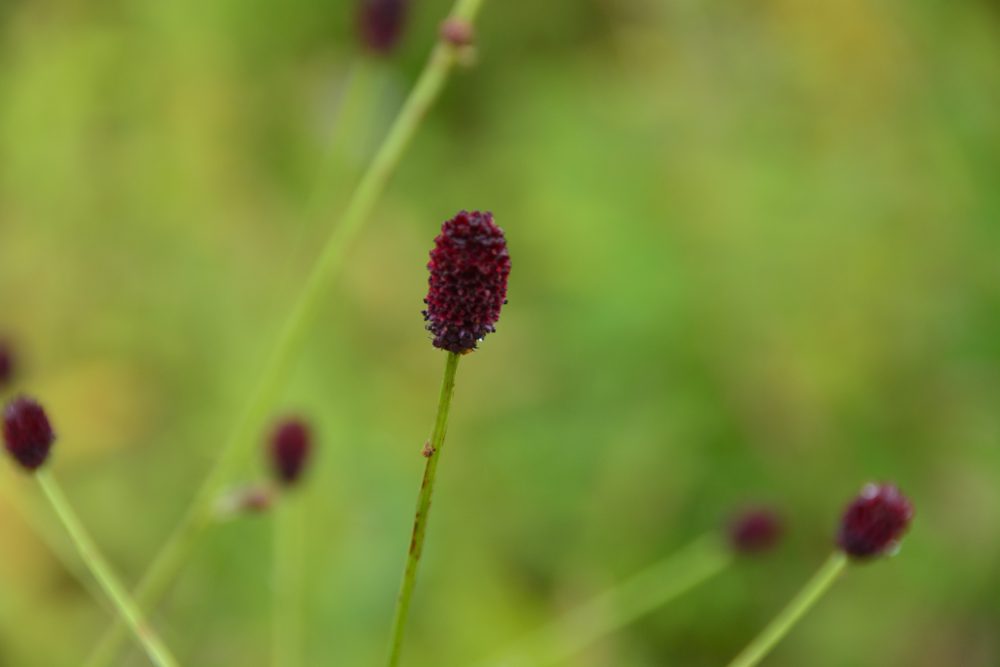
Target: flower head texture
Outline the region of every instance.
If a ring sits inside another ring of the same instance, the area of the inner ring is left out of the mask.
[[[35,470],[45,462],[55,439],[55,435],[44,409],[35,400],[25,397],[18,397],[9,402],[4,410],[3,421],[3,434],[7,451],[26,470]]]
[[[455,353],[463,353],[475,349],[479,341],[494,331],[502,307],[506,302],[507,283],[511,265],[504,233],[495,223],[491,212],[463,211],[444,223],[430,254],[429,271],[429,291],[425,299],[426,309],[423,313],[429,330],[433,335],[433,346]]]
[[[738,553],[758,553],[769,550],[777,543],[783,533],[783,525],[780,517],[772,510],[764,508],[756,508],[743,511],[732,519],[729,525],[728,536],[732,549]]]
[[[387,54],[393,50],[400,40],[408,12],[409,0],[361,0],[358,12],[358,29],[363,43],[371,51],[380,54]]]
[[[289,418],[278,423],[273,430],[269,444],[270,459],[274,475],[283,485],[288,486],[295,484],[300,478],[309,458],[311,451],[311,434],[309,428],[305,422],[299,419]]]
[[[0,389],[10,383],[14,372],[14,363],[10,346],[4,342],[0,340]]]
[[[909,526],[914,513],[912,504],[893,484],[866,484],[858,496],[848,505],[843,516],[837,540],[838,544],[843,551],[853,558],[861,559],[879,556],[892,551]]]

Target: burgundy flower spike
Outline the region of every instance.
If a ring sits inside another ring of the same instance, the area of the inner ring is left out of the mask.
[[[26,397],[19,397],[12,400],[5,408],[3,422],[3,434],[7,451],[22,467],[30,471],[37,469],[46,461],[55,438],[53,430],[44,409],[35,401]]]
[[[511,264],[503,231],[495,224],[491,212],[463,211],[444,223],[431,252],[428,267],[430,272],[428,296],[424,299],[427,307],[423,313],[429,330],[433,335],[433,346],[455,353],[464,353],[475,349],[478,342],[488,334],[494,332],[502,307],[506,302],[507,283]]]
[[[358,28],[363,42],[371,51],[381,54],[387,54],[393,50],[400,40],[408,12],[409,0],[361,0],[358,12]]]
[[[872,483],[866,485],[858,496],[847,507],[842,520],[837,542],[841,549],[851,557],[861,559],[883,555],[892,551],[909,526],[914,513],[912,504],[895,486],[887,484],[882,485]]]
[[[277,424],[273,432],[269,445],[270,458],[275,477],[285,486],[290,486],[297,482],[303,472],[311,451],[311,436],[308,426],[300,419],[287,419]]]
[[[734,551],[746,554],[767,551],[775,545],[782,535],[783,527],[780,517],[773,510],[762,508],[745,510],[730,522],[728,534],[730,544]]]

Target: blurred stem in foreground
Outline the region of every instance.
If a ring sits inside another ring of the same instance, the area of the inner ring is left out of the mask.
[[[340,223],[332,230],[295,303],[259,380],[218,458],[182,519],[141,580],[135,594],[140,605],[147,608],[160,599],[187,557],[201,532],[212,523],[215,498],[247,447],[251,446],[286,381],[303,345],[306,332],[334,275],[344,260],[347,248],[358,234],[428,110],[437,98],[457,60],[458,49],[439,37],[427,63],[348,203]],[[126,638],[121,622],[112,626],[101,639],[87,663],[91,667],[105,667],[112,662]],[[482,0],[457,0],[448,18],[472,22],[481,7]]]
[[[661,560],[568,612],[510,647],[479,663],[477,667],[544,667],[564,662],[594,642],[630,624],[725,570],[734,561],[734,554],[717,533],[710,533],[699,538],[680,551]]]
[[[100,552],[75,513],[55,480],[48,471],[41,470],[34,474],[44,494],[50,502],[56,514],[67,530],[82,559],[152,662],[159,667],[177,667],[177,662],[152,628],[145,620],[140,610]]]
[[[296,494],[286,494],[275,507],[273,536],[274,540],[274,591],[273,627],[274,635],[273,664],[277,667],[299,667],[301,663],[301,578],[303,546],[302,513],[304,508]]]
[[[779,614],[729,665],[729,667],[752,667],[760,662],[830,587],[845,569],[849,562],[848,556],[843,552],[838,550],[828,558],[815,575]]]
[[[419,563],[421,558],[438,464],[447,429],[447,421],[455,384],[455,377],[460,355],[449,351],[447,358],[432,437],[425,447],[424,454],[427,459],[416,510],[412,534],[403,578],[396,606],[390,643],[388,662],[389,667],[396,667],[399,663],[402,645]]]

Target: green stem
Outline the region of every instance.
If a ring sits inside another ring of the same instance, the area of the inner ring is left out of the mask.
[[[220,453],[215,465],[206,478],[184,516],[139,583],[135,595],[140,605],[147,608],[160,599],[179,570],[203,529],[211,524],[212,508],[219,490],[239,461],[241,453],[251,446],[271,409],[303,345],[305,334],[330,284],[332,277],[343,262],[347,248],[358,234],[428,110],[439,95],[456,61],[456,49],[439,39],[422,72],[350,199],[340,224],[332,230],[297,299],[250,399]],[[116,656],[124,640],[124,629],[119,621],[105,633],[87,662],[88,667],[106,667]],[[473,21],[483,0],[457,0],[451,12],[452,17]]]
[[[80,556],[154,665],[161,667],[177,667],[177,662],[152,628],[145,620],[141,612],[98,549],[68,502],[54,478],[45,470],[36,473],[35,477],[58,517],[64,525]]]
[[[827,560],[820,569],[795,597],[779,614],[729,665],[729,667],[752,667],[759,663],[831,586],[849,563],[848,557],[842,551],[836,551]]]
[[[700,537],[682,550],[657,562],[579,606],[491,658],[480,663],[481,667],[542,667],[565,662],[594,642],[617,631],[718,574],[733,562],[733,554],[715,533]]]
[[[388,667],[396,667],[399,663],[403,640],[418,568],[422,553],[438,464],[445,438],[449,411],[455,384],[455,377],[460,355],[448,352],[434,428],[431,438],[424,451],[427,460],[418,499],[413,528],[404,574],[396,605],[390,643]]]
[[[96,585],[87,568],[77,557],[71,540],[66,537],[64,530],[55,525],[50,517],[37,510],[36,503],[25,502],[18,493],[13,492],[10,485],[18,481],[13,478],[14,470],[9,466],[3,466],[4,472],[0,474],[4,478],[0,483],[0,494],[5,494],[4,500],[11,506],[25,524],[48,549],[60,563],[102,609],[114,613],[103,592]]]
[[[299,499],[287,495],[279,500],[279,506],[275,508],[274,525],[274,602],[273,619],[274,643],[273,664],[277,667],[297,667],[301,664],[300,603],[302,556],[301,506],[295,501]]]

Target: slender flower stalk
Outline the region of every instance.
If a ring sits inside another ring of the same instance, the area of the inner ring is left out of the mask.
[[[819,570],[805,586],[764,630],[730,663],[728,667],[752,667],[760,662],[822,596],[845,570],[849,562],[847,555],[839,550],[830,556]]]
[[[443,224],[430,253],[428,289],[423,313],[427,329],[433,336],[432,345],[448,352],[435,423],[431,438],[426,444],[423,453],[427,460],[419,496],[405,570],[395,612],[388,659],[388,667],[396,667],[399,663],[405,629],[424,541],[438,464],[446,433],[449,410],[460,356],[474,351],[485,336],[493,332],[506,298],[511,262],[503,230],[495,224],[492,213],[462,211]]]
[[[87,567],[79,560],[75,548],[62,527],[54,522],[49,514],[41,511],[37,504],[25,500],[12,486],[18,481],[14,479],[14,473],[5,470],[0,476],[0,492],[3,496],[3,501],[11,507],[18,514],[22,521],[54,556],[65,570],[70,573],[96,604],[109,613],[115,613],[103,592],[97,586]]]
[[[896,550],[899,540],[908,528],[913,516],[913,506],[894,485],[867,484],[846,508],[841,521],[836,540],[838,548],[792,600],[764,630],[730,663],[728,667],[754,667],[789,633],[792,628],[816,603],[850,564],[864,562],[877,557],[891,554]]]
[[[722,572],[738,559],[759,555],[772,549],[782,536],[781,518],[770,508],[757,507],[744,510],[734,516],[721,532],[712,532],[700,537],[681,550],[662,559],[576,607],[535,632],[479,663],[477,667],[543,667],[565,662],[593,643],[621,629],[670,602]]]
[[[176,667],[177,662],[152,628],[146,622],[140,610],[114,572],[79,519],[54,478],[42,467],[48,460],[57,436],[42,405],[30,398],[22,396],[9,401],[3,412],[2,429],[4,444],[9,455],[20,468],[34,477],[68,534],[81,559],[152,662],[159,667]]]
[[[513,645],[498,652],[489,659],[477,663],[478,667],[545,667],[566,662],[588,646],[624,627],[700,585],[723,571],[734,561],[736,554],[715,532],[699,538],[683,549],[635,574],[577,607]]]
[[[310,461],[313,447],[311,428],[301,418],[285,418],[276,425],[267,444],[267,456],[271,471],[282,493],[281,501],[275,511],[273,532],[274,550],[273,589],[274,595],[273,626],[274,656],[274,667],[296,667],[301,664],[300,598],[302,581],[300,575],[302,567],[304,534],[301,522],[302,507],[295,492]]]
[[[81,557],[134,636],[153,664],[159,667],[177,667],[178,663],[154,630],[146,621],[141,611],[103,556],[66,499],[60,487],[47,470],[36,472],[35,477],[58,517],[65,527]]]
[[[462,211],[443,224],[430,253],[428,289],[423,315],[434,346],[448,352],[436,418],[431,438],[426,444],[423,453],[427,460],[420,490],[406,565],[395,612],[388,654],[388,667],[398,666],[418,567],[421,558],[438,464],[446,434],[448,417],[460,356],[474,351],[485,336],[494,332],[502,306],[506,303],[507,285],[511,263],[503,230],[496,225],[490,212]]]
[[[389,667],[396,667],[399,663],[404,635],[418,568],[423,549],[438,464],[445,438],[450,407],[455,385],[455,377],[460,355],[452,352],[448,352],[433,432],[430,440],[423,451],[426,459],[425,469],[418,499],[413,528],[403,579],[397,601],[391,636],[388,663]]]
[[[185,514],[140,581],[134,596],[142,607],[148,608],[160,599],[183,564],[203,530],[213,523],[215,500],[227,479],[269,414],[303,346],[305,335],[335,275],[343,262],[348,248],[359,233],[430,107],[437,99],[457,60],[457,51],[454,46],[439,39],[417,81],[349,201],[339,225],[332,230],[295,303],[260,378],[223,449]],[[124,629],[120,623],[108,629],[86,663],[88,667],[106,667],[115,658],[124,641]],[[482,5],[482,0],[457,0],[449,16],[472,22]]]

